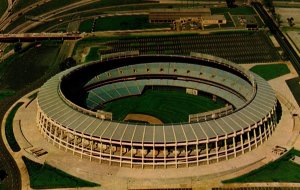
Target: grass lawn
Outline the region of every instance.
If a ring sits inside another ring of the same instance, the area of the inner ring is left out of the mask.
[[[89,52],[85,59],[85,62],[96,61],[94,60],[99,60],[99,47],[91,47]]]
[[[116,100],[105,104],[103,109],[106,111],[113,112],[113,120],[123,121],[127,114],[131,113],[140,114],[145,114],[153,116],[159,119],[165,123],[171,123],[188,122],[188,115],[193,113],[204,112],[220,108],[225,106],[225,102],[221,100],[214,103],[210,97],[202,96],[197,96],[186,94],[183,90],[182,92],[176,91],[168,91],[146,90],[142,95],[138,96],[133,96]]]
[[[287,66],[286,64],[270,64],[266,65],[256,65],[249,70],[257,74],[266,80],[270,80],[281,76],[286,74],[290,73],[290,71]]]
[[[15,138],[13,131],[13,120],[16,113],[19,108],[24,104],[23,102],[19,102],[13,107],[11,111],[8,115],[5,124],[5,133],[7,140],[9,144],[9,145],[14,152],[16,152],[20,151],[20,148]]]
[[[36,189],[43,189],[48,188],[46,189],[59,188],[84,187],[93,187],[100,186],[100,185],[90,182],[81,179],[70,175],[66,173],[47,164],[42,165],[42,164],[37,163],[25,157],[21,157],[26,165],[29,174],[30,180],[30,184],[31,188]]]
[[[142,15],[139,16],[136,15],[132,16],[116,16],[110,17],[100,18],[95,21],[95,24],[94,31],[118,30],[132,30],[137,29],[156,28],[169,27],[169,24],[152,24],[148,22],[148,16]],[[92,30],[92,25],[93,21],[89,20],[84,22],[80,25],[79,30],[82,32],[88,32]]]
[[[15,92],[11,90],[0,90],[0,100],[4,99],[6,97],[11,96],[15,94]]]
[[[256,13],[252,7],[239,7],[235,8],[219,7],[213,7],[215,8],[211,8],[211,12],[212,16],[214,14],[220,14],[229,12],[232,15],[255,15]]]
[[[8,1],[6,0],[0,0],[0,6],[1,4],[0,9],[0,18],[2,16],[8,7]]]
[[[50,44],[52,45],[43,45],[39,48],[34,47],[21,54],[16,54],[9,59],[0,64],[0,88],[4,89],[19,90],[25,86],[30,84],[44,75],[52,64],[53,64],[56,58],[60,45]]]
[[[92,30],[93,21],[95,20],[91,19],[87,19],[89,20],[85,20],[81,22],[79,27],[79,31],[84,32],[91,32]]]
[[[297,78],[290,79],[286,81],[287,84],[292,93],[298,104],[299,106],[300,104],[300,79],[299,77],[295,77]]]
[[[262,167],[249,173],[233,179],[223,181],[223,183],[233,183],[264,182],[290,182],[299,183],[300,181],[300,165],[288,160],[291,158],[295,155],[300,156],[300,151],[298,151],[293,149],[281,158]]]

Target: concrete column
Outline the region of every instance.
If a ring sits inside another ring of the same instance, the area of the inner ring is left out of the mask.
[[[81,160],[83,156],[83,145],[84,147],[83,140],[84,142],[83,137],[83,136],[81,136]]]
[[[242,154],[244,154],[244,144],[243,135],[241,133],[240,138],[242,151]]]
[[[142,143],[142,170],[144,167],[144,145]]]
[[[93,147],[93,141],[94,140],[90,139],[90,161],[92,161],[92,157]]]
[[[67,148],[65,150],[66,152],[69,146],[69,136],[67,132],[67,134],[66,146]]]
[[[61,130],[59,142],[59,149],[60,149],[63,136],[63,131]]]
[[[164,144],[164,168],[166,168],[166,144]]]
[[[177,144],[175,144],[175,164],[176,168],[178,168],[178,164],[177,155]]]
[[[102,163],[102,153],[103,143],[101,139],[100,140],[101,144],[100,142],[100,157],[99,155],[100,159],[99,162]]]
[[[73,149],[73,156],[75,154],[75,150],[77,139],[77,134],[76,136],[73,132],[74,136],[74,140]]]
[[[155,147],[153,143],[153,154],[152,152],[153,156],[153,169],[155,169]]]
[[[55,143],[55,141],[58,135],[58,127],[56,125],[55,130],[55,135],[53,136],[55,136],[53,140],[53,146]]]
[[[271,128],[273,124],[272,119],[272,115],[271,118],[270,118],[268,123],[267,123],[268,137],[268,139],[271,135]]]
[[[267,140],[268,139],[267,134],[267,128],[266,127],[267,123],[266,121],[263,125],[264,129],[264,136],[265,136],[264,140]]]
[[[112,154],[112,143],[110,141],[110,152],[109,161],[109,165],[111,165],[111,160],[112,156],[111,158]]]
[[[256,129],[254,129],[253,133],[254,131],[254,137],[256,149],[258,147],[257,142]]]
[[[197,139],[196,149],[197,155],[196,160],[197,158],[197,166],[199,166],[199,154],[200,156],[199,150],[199,146],[198,148],[199,144],[198,140]]]
[[[133,147],[131,143],[131,169],[133,166]]]
[[[226,139],[224,141],[225,148],[225,152],[226,160],[228,160],[228,154],[227,141],[227,136]]]
[[[262,126],[261,125],[257,127],[259,127],[259,135],[261,143],[262,145],[263,142],[261,128]]]
[[[236,154],[236,146],[235,137],[233,137],[233,141],[234,153],[234,157],[238,156]]]
[[[209,148],[208,145],[209,141],[207,139],[206,146],[206,154],[207,160],[207,164],[209,164],[209,154],[208,156],[209,152]]]
[[[120,157],[119,166],[122,167],[122,161],[123,147],[121,143],[121,147],[119,148],[121,148],[120,153]]]
[[[219,162],[218,149],[218,141],[215,142],[215,146],[216,152],[217,162]]]
[[[251,151],[251,143],[250,132],[249,130],[247,134],[248,140],[249,151]]]
[[[186,167],[188,167],[188,143],[186,141]]]

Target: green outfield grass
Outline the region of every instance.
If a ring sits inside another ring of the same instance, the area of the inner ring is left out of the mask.
[[[34,189],[44,189],[61,188],[82,187],[93,187],[100,186],[100,185],[90,182],[81,179],[70,175],[66,173],[47,164],[42,165],[42,164],[37,163],[23,156],[22,158],[24,162],[25,163],[29,174],[30,180],[30,187]]]
[[[256,65],[249,70],[257,74],[266,80],[270,80],[281,76],[286,74],[290,73],[290,71],[286,64],[270,64],[266,65]]]
[[[183,90],[182,92],[176,91],[158,91],[146,90],[142,95],[138,96],[133,96],[116,100],[105,104],[103,109],[106,111],[113,112],[113,120],[123,121],[127,114],[131,113],[140,114],[145,114],[153,116],[159,119],[165,123],[171,123],[188,122],[188,115],[193,113],[204,112],[220,108],[225,106],[225,102],[221,100],[214,102],[212,101],[211,97],[201,96],[197,96],[186,94]]]
[[[24,104],[23,102],[19,102],[13,107],[11,111],[8,115],[6,119],[5,126],[5,134],[9,145],[14,152],[16,152],[20,151],[20,147],[17,142],[14,135],[13,128],[13,120],[15,116],[16,113],[20,107]]]
[[[241,183],[262,182],[288,182],[299,183],[300,181],[300,165],[297,164],[289,160],[295,155],[300,156],[300,151],[292,149],[291,151],[290,151],[280,159],[270,163],[264,166],[249,173],[233,179],[223,181],[223,183]]]

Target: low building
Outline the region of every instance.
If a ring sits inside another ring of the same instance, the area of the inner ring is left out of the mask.
[[[182,18],[178,19],[173,22],[173,29],[178,30],[176,31],[187,30],[195,30],[200,29],[204,30],[204,26],[213,25],[218,25],[220,28],[220,25],[225,24],[227,23],[226,19],[224,15],[212,15],[210,16],[196,17]]]
[[[152,23],[172,23],[176,20],[180,19],[181,18],[194,17],[198,17],[211,16],[211,12],[210,8],[198,8],[196,9],[160,9],[150,10],[149,17],[149,22]]]

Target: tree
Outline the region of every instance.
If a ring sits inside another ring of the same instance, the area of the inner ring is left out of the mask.
[[[227,6],[229,8],[234,8],[237,6],[233,3],[235,3],[235,0],[226,0]]]
[[[263,1],[265,6],[270,9],[272,9],[273,8],[274,10],[273,0],[265,0]]]
[[[61,71],[65,70],[72,67],[76,65],[76,61],[71,57],[66,58],[63,62],[60,63],[59,67]]]
[[[4,180],[8,175],[5,170],[0,170],[0,182]]]
[[[276,14],[276,12],[274,16],[273,14],[274,19],[276,22],[278,26],[279,28],[282,22],[281,17],[281,15],[280,14]]]
[[[292,16],[291,18],[287,18],[288,23],[290,27],[293,27],[295,25],[294,20],[294,18]]]
[[[22,48],[22,43],[19,42],[15,44],[14,47],[14,52],[17,53],[21,52]]]

